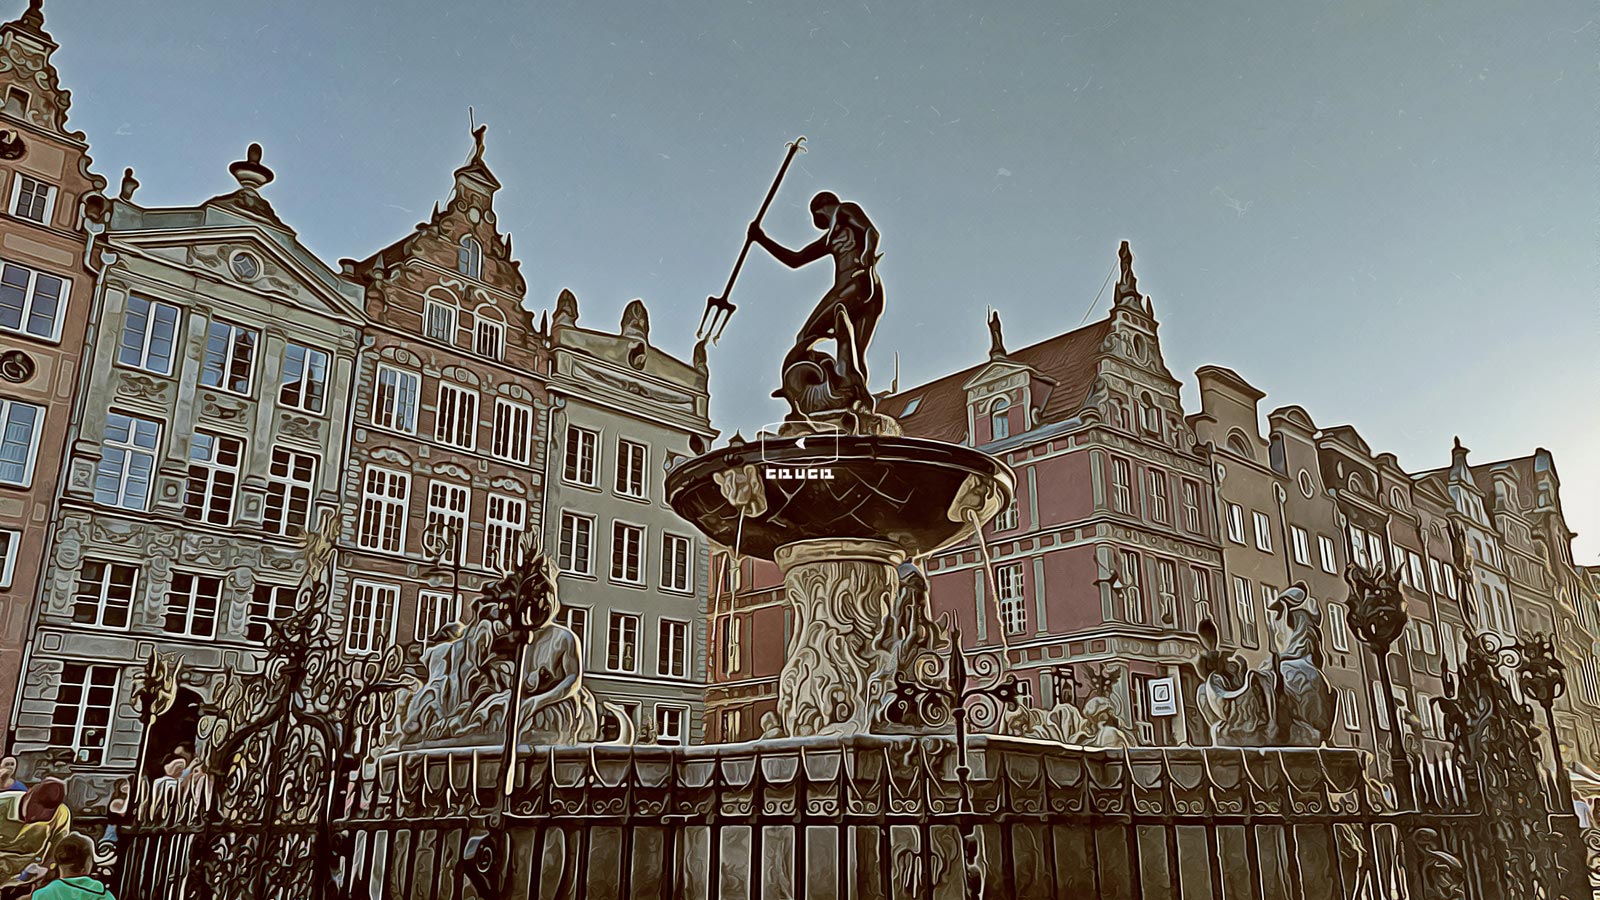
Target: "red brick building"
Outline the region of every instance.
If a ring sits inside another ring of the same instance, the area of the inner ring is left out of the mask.
[[[543,335],[522,303],[526,287],[507,237],[498,232],[492,198],[501,185],[485,164],[482,128],[468,161],[454,172],[454,188],[446,204],[411,234],[361,261],[342,260],[346,275],[365,287],[366,334],[354,385],[339,573],[346,581],[332,595],[347,608],[333,611],[345,649],[353,653],[377,652],[395,642],[428,641],[441,626],[460,620],[461,595],[474,596],[478,584],[497,572],[524,532],[539,528],[544,466],[540,421],[548,407],[543,375],[548,369]],[[452,548],[440,553],[441,539],[424,540],[428,532],[441,536],[459,535]],[[462,592],[452,592],[449,569],[459,560]]]

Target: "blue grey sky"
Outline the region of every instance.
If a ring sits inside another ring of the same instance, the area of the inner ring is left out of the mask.
[[[1141,285],[1153,296],[1168,362],[1194,406],[1193,369],[1225,364],[1270,393],[1262,408],[1299,403],[1322,425],[1349,422],[1412,471],[1444,465],[1456,433],[1481,461],[1552,449],[1582,562],[1600,559],[1600,369],[1596,363],[1598,21],[1592,2],[1115,2],[652,2],[307,2],[46,0],[73,112],[113,190],[124,165],[137,168],[143,204],[186,204],[231,188],[225,166],[258,140],[279,177],[266,196],[322,257],[362,256],[409,231],[439,198],[468,149],[467,105],[490,127],[488,160],[506,186],[497,202],[537,306],[550,306],[563,286],[579,295],[583,323],[613,327],[629,298],[645,298],[658,343],[687,357],[706,294],[719,291],[789,138],[810,139],[768,217],[768,232],[794,246],[812,238],[804,200],[823,187],[860,202],[880,226],[889,306],[871,358],[877,388],[888,387],[893,351],[900,351],[904,386],[974,363],[986,352],[985,306],[1000,309],[1013,347],[1074,327],[1106,310],[1110,291],[1094,302],[1122,239],[1132,240]],[[830,276],[820,269],[794,273],[755,253],[734,293],[741,309],[712,356],[715,424],[729,432],[777,419],[775,360]]]

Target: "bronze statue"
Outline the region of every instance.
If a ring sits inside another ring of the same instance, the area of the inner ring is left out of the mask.
[[[1209,619],[1200,622],[1199,635],[1203,650],[1196,666],[1203,681],[1198,690],[1197,701],[1217,746],[1322,746],[1332,731],[1335,706],[1333,690],[1320,670],[1323,664],[1321,614],[1311,602],[1305,583],[1298,583],[1280,593],[1268,606],[1275,645],[1279,647],[1261,667],[1251,671],[1235,653],[1219,648],[1217,628]]]
[[[825,233],[806,247],[793,251],[768,238],[757,220],[749,225],[748,237],[785,265],[795,269],[830,255],[834,260],[835,282],[805,321],[782,365],[782,388],[773,394],[790,403],[789,420],[806,420],[819,413],[871,413],[876,403],[869,389],[865,353],[884,308],[884,294],[877,272],[879,234],[860,206],[841,201],[834,193],[824,191],[813,197],[809,205],[814,225]],[[828,338],[836,342],[835,356],[831,359],[814,347]]]

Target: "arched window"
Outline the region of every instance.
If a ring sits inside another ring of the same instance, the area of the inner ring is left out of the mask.
[[[1004,396],[996,399],[991,409],[991,420],[992,432],[991,439],[997,441],[1009,437],[1010,433],[1009,402]]]
[[[1161,433],[1161,414],[1149,392],[1142,392],[1140,398],[1142,422],[1145,430],[1152,433]]]
[[[1243,434],[1236,430],[1228,435],[1227,442],[1227,446],[1229,450],[1238,455],[1247,458],[1253,458],[1253,454],[1248,443]]]
[[[481,278],[483,261],[481,244],[474,238],[469,235],[463,238],[458,249],[458,269],[461,274],[473,278]]]

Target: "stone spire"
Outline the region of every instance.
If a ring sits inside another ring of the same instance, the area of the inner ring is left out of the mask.
[[[575,326],[579,318],[578,301],[574,294],[568,289],[563,289],[557,299],[554,315],[551,320],[552,327],[557,328]]]
[[[1137,278],[1133,270],[1133,256],[1129,241],[1123,240],[1119,248],[1119,275],[1114,296],[1114,305],[1119,307],[1131,304],[1142,309],[1141,297],[1137,285]]]
[[[1463,446],[1459,436],[1455,436],[1452,451],[1452,462],[1449,475],[1451,481],[1472,481],[1467,460],[1469,449]]]
[[[27,33],[46,42],[54,43],[52,38],[44,29],[44,18],[42,10],[42,0],[30,0],[27,8],[18,19],[6,24],[5,28],[14,29]]]
[[[649,317],[647,309],[643,301],[636,298],[628,303],[623,312],[621,320],[620,334],[624,337],[642,341],[648,341],[649,335]]]

